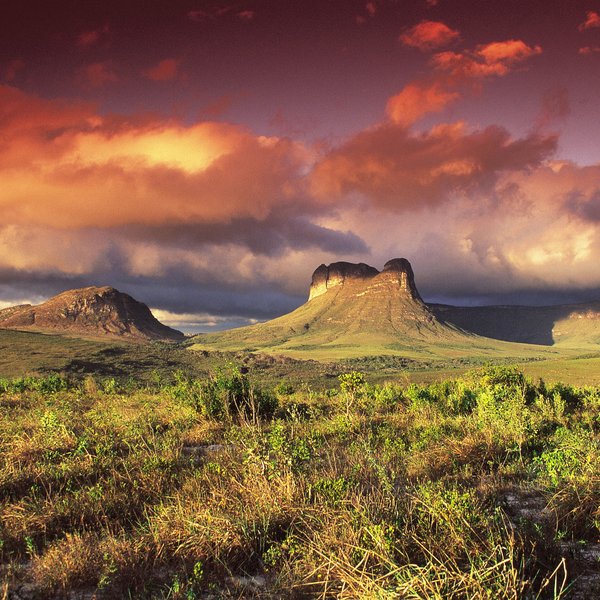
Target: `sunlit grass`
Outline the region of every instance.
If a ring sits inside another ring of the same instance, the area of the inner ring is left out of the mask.
[[[74,385],[61,378],[0,381],[0,548],[5,591],[31,582],[44,598],[80,590],[98,590],[110,597],[195,598],[209,592],[231,597],[400,598],[559,598],[584,566],[563,560],[565,543],[579,544],[599,541],[599,389],[533,383],[513,368],[493,367],[444,382],[417,385],[402,380],[381,385],[369,385],[360,374],[348,374],[332,392],[311,392],[281,381],[275,395],[229,366],[200,381],[180,375],[158,385],[124,389],[114,380],[91,380]],[[538,494],[548,515],[541,526],[518,515],[506,504],[507,490],[515,497]]]

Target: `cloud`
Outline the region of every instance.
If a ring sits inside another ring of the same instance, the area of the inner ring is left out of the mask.
[[[250,21],[254,19],[255,15],[255,11],[251,10],[244,10],[237,13],[237,17],[242,20],[245,21]]]
[[[261,136],[241,126],[207,121],[187,122],[155,115],[102,115],[94,105],[70,100],[45,100],[6,85],[0,87],[0,298],[32,297],[90,284],[111,284],[164,311],[170,320],[205,327],[275,316],[293,308],[305,300],[311,272],[318,264],[342,259],[381,265],[392,256],[404,255],[413,261],[422,292],[429,298],[505,298],[522,291],[580,289],[582,294],[600,284],[600,267],[594,259],[600,251],[600,165],[584,169],[570,163],[551,162],[559,140],[544,131],[568,114],[568,95],[561,87],[547,91],[534,131],[519,139],[501,127],[472,128],[467,123],[439,124],[418,132],[409,128],[426,114],[438,113],[482,82],[508,74],[542,51],[519,40],[506,40],[459,51],[435,53],[429,60],[430,76],[410,82],[387,103],[387,119],[329,147],[311,147],[285,136]]]
[[[401,35],[399,39],[403,45],[416,48],[424,52],[428,52],[450,44],[460,38],[460,33],[456,30],[452,29],[442,22],[436,21],[424,20]]]
[[[593,11],[587,11],[585,20],[578,26],[579,31],[584,31],[589,29],[596,28],[600,27],[600,16],[597,12]]]
[[[472,51],[455,52],[447,51],[436,54],[432,57],[432,65],[440,71],[448,73],[458,80],[479,79],[496,76],[505,76],[517,65],[527,59],[540,54],[542,50],[540,46],[530,46],[521,40],[507,40],[478,46]]]
[[[600,52],[600,46],[583,46],[585,47],[580,47],[578,51],[578,54],[586,56],[592,55],[592,54]]]
[[[536,130],[542,130],[567,118],[570,113],[569,91],[563,86],[557,86],[546,91],[542,100],[542,108],[536,120],[535,125]]]
[[[530,47],[521,40],[508,40],[478,46],[473,50],[466,50],[461,52],[447,51],[436,53],[430,58],[430,64],[433,68],[433,73],[427,78],[408,83],[403,89],[388,100],[386,110],[388,116],[394,123],[407,127],[429,114],[440,112],[449,104],[459,99],[464,91],[479,85],[482,80],[493,77],[503,77],[525,60],[542,52],[539,46]]]
[[[0,86],[0,137],[7,142],[0,147],[0,214],[0,266],[22,274],[24,279],[47,276],[57,284],[50,289],[104,282],[130,289],[135,281],[146,281],[149,288],[139,297],[163,308],[183,310],[173,299],[163,298],[157,290],[162,286],[172,291],[174,284],[192,298],[198,294],[190,286],[216,283],[211,311],[221,303],[221,311],[233,315],[247,314],[256,309],[232,299],[229,306],[223,297],[233,284],[251,290],[246,298],[259,299],[255,266],[239,274],[251,257],[253,266],[260,257],[273,262],[273,272],[260,278],[278,298],[271,311],[289,307],[289,294],[281,292],[281,272],[275,264],[295,254],[352,255],[368,253],[367,243],[345,228],[333,229],[319,223],[320,217],[336,208],[307,194],[305,179],[316,153],[286,138],[256,136],[242,127],[221,123],[201,122],[188,125],[154,116],[100,116],[91,104],[43,100],[7,86]],[[234,255],[230,262],[222,256]]]
[[[131,240],[160,242],[161,246],[175,248],[200,249],[234,244],[246,248],[256,255],[273,256],[281,256],[291,249],[298,251],[314,248],[327,252],[345,254],[368,253],[368,247],[362,239],[349,231],[335,230],[313,223],[307,214],[302,214],[306,210],[303,206],[299,215],[293,206],[282,210],[274,209],[266,219],[246,218],[235,218],[226,223],[208,224],[188,224],[145,226],[134,225],[125,227],[120,231],[124,236]]]
[[[253,20],[256,14],[254,10],[241,8],[241,3],[229,4],[219,6],[215,6],[199,9],[192,9],[187,12],[187,18],[193,22],[202,23],[218,19],[227,15],[233,15],[243,21],[249,21]]]
[[[82,68],[80,74],[84,86],[94,88],[100,88],[104,87],[108,84],[118,82],[119,78],[114,70],[110,61],[92,63]]]
[[[168,59],[164,59],[160,61],[154,66],[143,71],[142,74],[149,79],[156,82],[160,82],[169,81],[175,79],[179,76],[179,68],[182,60],[170,58]]]
[[[597,259],[600,247],[600,165],[580,167],[573,163],[547,160],[523,169],[509,168],[498,172],[483,186],[471,186],[460,194],[454,194],[450,201],[423,204],[416,193],[411,204],[407,194],[405,206],[392,210],[386,203],[377,201],[372,192],[362,202],[346,203],[342,213],[324,222],[335,229],[342,222],[370,245],[370,256],[361,260],[375,266],[380,265],[392,256],[406,256],[414,265],[418,288],[427,300],[455,303],[532,303],[573,302],[600,298],[600,264]]]
[[[478,131],[469,131],[464,124],[459,123],[452,125],[440,125],[423,134],[411,134],[403,127],[393,124],[385,124],[357,135],[341,146],[333,150],[316,165],[312,174],[312,191],[319,198],[339,198],[356,193],[367,202],[394,211],[418,210],[423,207],[452,201],[463,195],[478,194],[491,190],[502,172],[527,170],[538,166],[555,151],[557,141],[555,137],[533,135],[520,139],[512,139],[507,131],[499,127],[491,127]]]
[[[109,24],[106,24],[94,30],[87,30],[79,33],[76,39],[76,45],[80,48],[87,49],[97,45],[106,39],[106,38],[110,32]]]
[[[425,115],[441,111],[450,103],[458,99],[460,95],[457,91],[445,90],[442,83],[435,81],[431,83],[419,82],[411,83],[405,86],[402,91],[389,99],[386,106],[386,113],[393,122],[404,127],[408,127]]]

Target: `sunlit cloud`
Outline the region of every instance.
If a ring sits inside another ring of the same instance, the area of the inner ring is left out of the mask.
[[[156,82],[163,82],[176,79],[180,74],[180,70],[181,60],[172,58],[168,58],[160,61],[152,67],[143,71],[144,77]]]
[[[403,89],[388,100],[386,108],[387,115],[393,122],[408,127],[428,114],[441,112],[445,107],[459,99],[464,91],[480,85],[481,81],[494,77],[502,77],[507,75],[522,62],[542,52],[541,47],[537,46],[532,47],[519,40],[510,40],[478,46],[475,50],[437,52],[429,61],[434,70],[429,77],[408,83]]]
[[[471,131],[462,123],[436,126],[426,133],[412,134],[403,127],[388,124],[360,133],[328,154],[316,165],[312,175],[312,191],[317,197],[336,198],[358,193],[366,202],[383,206],[392,211],[418,210],[425,206],[448,202],[463,195],[479,194],[491,190],[502,172],[527,170],[539,166],[556,148],[556,137],[532,135],[521,139],[512,139],[507,131],[499,127],[489,127],[480,131]]]
[[[587,11],[585,20],[578,27],[579,31],[584,31],[589,29],[596,28],[600,27],[600,15],[595,11]]]
[[[416,48],[424,52],[428,52],[450,44],[460,38],[460,33],[441,22],[435,21],[424,20],[404,33],[399,38],[403,45]]]
[[[217,5],[189,10],[186,17],[193,22],[202,23],[208,21],[215,20],[230,15],[234,16],[243,21],[249,22],[253,20],[256,14],[254,10],[242,8],[240,3],[230,4]]]
[[[478,46],[475,50],[459,52],[447,51],[436,54],[432,57],[432,65],[440,71],[446,72],[458,79],[478,79],[496,76],[506,76],[516,65],[529,58],[542,53],[540,45],[530,46],[521,40],[508,40]]]
[[[404,126],[409,126],[427,114],[441,112],[447,105],[461,97],[458,92],[444,89],[442,82],[434,81],[430,83],[418,82],[407,84],[402,91],[389,99],[386,108],[386,113],[394,123]]]

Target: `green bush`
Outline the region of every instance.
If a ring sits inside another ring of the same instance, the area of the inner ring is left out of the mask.
[[[175,382],[166,389],[171,396],[194,408],[205,417],[218,419],[226,417],[235,419],[244,418],[249,418],[253,420],[271,418],[279,404],[275,395],[252,384],[246,374],[242,373],[237,367],[230,365],[226,368],[218,370],[215,375],[205,380],[194,380],[182,372],[175,373]]]

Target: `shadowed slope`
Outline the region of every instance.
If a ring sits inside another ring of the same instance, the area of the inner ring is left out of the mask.
[[[158,322],[146,305],[111,287],[89,287],[64,292],[39,305],[23,305],[8,308],[0,311],[0,328],[60,333],[79,336],[98,337],[115,337],[138,340],[180,340],[184,337],[182,333]]]
[[[459,307],[443,305],[429,305],[432,312],[441,320],[482,336],[507,341],[552,346],[556,345],[585,347],[600,345],[600,302],[582,304],[534,307],[524,306],[501,306]]]

